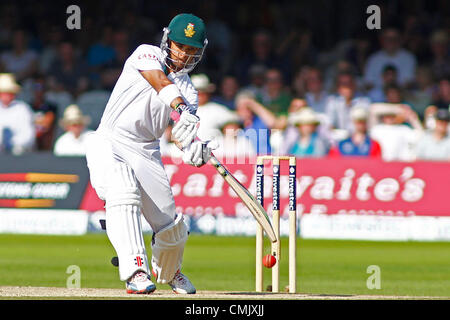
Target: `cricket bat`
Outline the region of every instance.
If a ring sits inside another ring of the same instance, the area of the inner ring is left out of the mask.
[[[250,192],[228,171],[224,165],[220,163],[218,159],[211,153],[211,157],[209,161],[215,168],[218,172],[235,192],[257,221],[262,227],[265,232],[272,243],[277,243],[277,237],[274,231],[271,223],[266,211]],[[172,120],[176,122],[178,121],[180,114],[176,111],[172,111],[171,116]],[[199,137],[195,139],[200,140]]]
[[[224,165],[220,163],[214,155],[211,155],[210,163],[215,167],[218,172],[235,192],[249,210],[254,217],[261,226],[266,233],[271,242],[273,243],[277,242],[277,238],[274,231],[266,211],[250,192],[228,171]]]

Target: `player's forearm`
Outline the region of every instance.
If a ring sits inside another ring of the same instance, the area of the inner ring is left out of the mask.
[[[158,70],[150,70],[148,71],[141,71],[142,75],[157,92],[159,97],[168,105],[175,110],[181,104],[186,104],[180,93],[178,89],[167,77],[162,71]]]
[[[175,110],[177,110],[177,107],[181,104],[185,104],[185,102],[182,97],[178,97],[176,98],[171,102],[170,107]]]

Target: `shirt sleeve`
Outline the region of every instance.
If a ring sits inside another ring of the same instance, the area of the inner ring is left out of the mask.
[[[191,107],[195,109],[195,113],[196,113],[198,106],[198,93],[191,81],[188,75],[185,75],[185,80],[187,84],[186,89],[183,93],[183,97],[189,107]]]
[[[160,49],[154,46],[146,45],[140,45],[132,54],[129,59],[130,63],[131,63],[132,67],[139,71],[158,70],[164,71],[164,63],[162,60]]]

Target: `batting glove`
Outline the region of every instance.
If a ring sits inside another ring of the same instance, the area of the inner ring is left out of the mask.
[[[184,163],[197,167],[200,167],[207,163],[211,157],[211,152],[218,147],[217,142],[213,140],[213,141],[202,142],[200,141],[195,141],[186,148],[183,155],[182,159]]]
[[[183,112],[174,126],[172,130],[172,136],[174,141],[183,149],[187,147],[193,140],[196,137],[200,123],[199,124],[200,119],[195,115],[188,112]]]

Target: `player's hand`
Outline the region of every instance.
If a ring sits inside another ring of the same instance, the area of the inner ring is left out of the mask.
[[[180,116],[178,121],[174,126],[172,130],[172,135],[173,139],[177,144],[179,146],[183,149],[187,147],[193,140],[196,137],[199,125],[200,125],[199,121],[200,119],[195,115],[188,112],[183,112]]]
[[[210,141],[203,142],[199,141],[195,141],[191,144],[184,150],[183,159],[184,163],[192,165],[196,167],[200,167],[207,163],[211,157],[211,152],[218,147],[217,142],[214,140]]]

